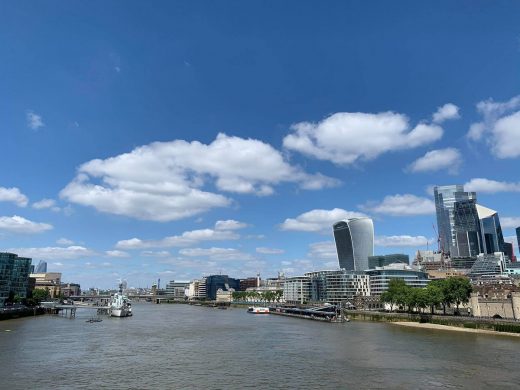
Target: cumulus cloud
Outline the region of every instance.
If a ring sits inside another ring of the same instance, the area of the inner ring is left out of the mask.
[[[520,182],[508,182],[492,180],[484,178],[475,178],[464,184],[464,189],[467,191],[486,193],[511,192],[520,192]]]
[[[263,247],[258,247],[257,249],[256,247],[256,252],[262,254],[282,254],[286,252],[282,249],[271,248]]]
[[[330,232],[334,223],[340,220],[357,217],[365,217],[366,215],[359,212],[349,211],[339,208],[335,208],[331,210],[315,209],[301,214],[295,218],[287,218],[280,226],[281,230],[314,232]]]
[[[41,233],[53,229],[52,225],[46,223],[42,223],[34,222],[19,216],[15,215],[11,217],[5,217],[7,216],[0,217],[0,230],[6,231],[14,233],[28,234]]]
[[[360,206],[364,209],[375,213],[396,216],[430,215],[435,213],[435,205],[433,201],[427,198],[420,197],[410,194],[398,194],[396,195],[386,196],[383,201],[378,203],[370,202],[362,206]]]
[[[457,173],[462,161],[462,156],[458,149],[452,148],[448,148],[444,149],[434,150],[428,152],[423,156],[412,163],[409,167],[408,170],[415,173],[420,172],[437,171],[446,169],[449,173],[453,174]]]
[[[61,238],[56,241],[56,243],[59,245],[70,246],[74,244],[74,241],[65,238]]]
[[[248,226],[246,223],[244,223],[234,220],[220,220],[222,221],[217,221],[215,224],[215,230],[235,230],[242,229]]]
[[[106,256],[110,257],[119,258],[125,258],[130,257],[130,254],[126,252],[118,250],[110,250],[105,252]]]
[[[515,229],[520,226],[520,217],[500,217],[500,222],[501,226],[503,229],[507,229],[511,228]]]
[[[15,187],[10,188],[0,187],[0,202],[11,202],[15,204],[20,207],[26,207],[28,203],[28,197],[21,193],[19,189]]]
[[[50,247],[28,248],[12,248],[7,251],[16,253],[20,256],[40,259],[45,260],[69,260],[92,256],[95,255],[95,252],[82,246],[71,246],[67,247]]]
[[[188,231],[179,235],[171,236],[158,240],[142,240],[138,238],[134,238],[126,240],[121,240],[116,243],[116,248],[129,250],[134,249],[162,248],[171,247],[184,247],[193,245],[205,241],[213,241],[236,240],[240,238],[240,235],[232,231],[225,230],[201,229],[199,230]]]
[[[314,259],[337,260],[337,252],[335,244],[333,241],[325,241],[313,243],[309,245],[309,251],[307,256]],[[337,265],[340,263],[336,264]]]
[[[46,198],[32,204],[32,207],[36,209],[51,209],[54,211],[58,211],[61,209],[60,208],[56,206],[56,201],[52,199],[46,199]]]
[[[26,113],[27,126],[32,129],[37,131],[40,127],[44,127],[45,125],[43,122],[42,117],[31,110],[28,110]]]
[[[422,247],[434,241],[433,239],[428,239],[424,236],[395,235],[397,236],[379,236],[375,238],[375,245],[382,247]]]
[[[358,113],[341,112],[332,115],[317,123],[307,122],[296,123],[291,126],[293,133],[286,136],[283,141],[283,145],[288,149],[322,160],[327,160],[339,165],[346,165],[354,163],[359,160],[372,160],[384,153],[397,150],[413,148],[429,144],[440,139],[443,134],[443,129],[435,124],[420,123],[412,128],[406,115],[392,112],[372,113]]]
[[[477,141],[484,139],[490,145],[492,153],[498,158],[514,158],[520,156],[520,95],[514,97],[506,102],[496,102],[491,99],[477,103],[477,111],[482,115],[482,121],[474,123],[470,126],[467,136],[470,140]]]
[[[170,256],[170,252],[166,251],[142,251],[140,254],[141,256],[146,257],[166,257]]]
[[[193,248],[181,249],[179,252],[180,255],[191,257],[206,257],[212,260],[240,260],[247,261],[255,259],[251,255],[243,252],[239,250],[232,248],[223,248],[214,247],[210,248]]]
[[[204,144],[197,141],[189,142],[178,140],[170,142],[157,142],[136,148],[131,152],[103,160],[98,159],[89,161],[79,167],[77,176],[60,193],[61,197],[75,203],[96,208],[98,211],[128,216],[144,220],[171,221],[195,215],[217,207],[225,207],[230,205],[232,200],[222,195],[202,190],[205,185],[214,185],[219,190],[232,193],[253,194],[263,196],[273,194],[275,185],[286,182],[298,183],[300,187],[317,189],[337,185],[337,180],[321,175],[308,174],[300,168],[289,164],[280,152],[262,141],[219,134],[215,140],[209,144]]]
[[[444,105],[438,108],[438,109],[433,115],[433,122],[440,124],[447,120],[457,119],[460,118],[459,109],[459,107],[451,103],[448,103]]]

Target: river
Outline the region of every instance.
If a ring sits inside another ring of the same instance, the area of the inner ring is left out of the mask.
[[[253,315],[237,308],[222,310],[197,306],[135,303],[133,318],[103,318],[103,322],[87,323],[93,311],[79,309],[75,319],[49,315],[4,321],[0,322],[0,388],[7,389],[236,389],[250,388],[271,389],[295,388],[300,389],[382,389],[479,388],[508,389],[518,388],[520,381],[518,365],[520,339],[512,337],[405,328],[386,323],[356,322],[334,324],[270,315]]]

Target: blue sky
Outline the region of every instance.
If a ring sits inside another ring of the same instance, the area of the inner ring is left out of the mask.
[[[520,192],[520,4],[513,2],[396,2],[294,1],[232,2],[111,1],[1,2],[0,10],[0,124],[2,155],[0,162],[0,249],[48,261],[50,271],[62,272],[64,281],[81,283],[82,287],[115,287],[118,277],[127,279],[130,286],[145,287],[157,280],[187,280],[220,271],[236,277],[273,276],[280,270],[293,277],[309,270],[337,267],[330,224],[347,216],[366,215],[374,218],[377,254],[403,252],[412,255],[418,249],[435,246],[432,185],[467,184],[466,189],[477,191],[479,203],[498,211],[507,237],[520,222],[519,198]]]

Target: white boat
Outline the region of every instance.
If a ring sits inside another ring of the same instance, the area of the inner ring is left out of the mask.
[[[122,284],[119,284],[119,292],[114,294],[112,297],[110,305],[110,312],[111,316],[116,317],[126,317],[132,315],[132,311],[131,304],[127,296],[122,293]]]
[[[249,312],[247,313],[258,314],[269,314],[269,308],[265,307],[249,307],[247,311]]]

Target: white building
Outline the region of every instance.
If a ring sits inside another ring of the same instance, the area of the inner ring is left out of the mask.
[[[311,298],[310,292],[311,284],[309,276],[298,276],[296,277],[286,278],[285,281],[283,291],[283,297],[286,303],[297,303],[301,304],[309,302]]]

